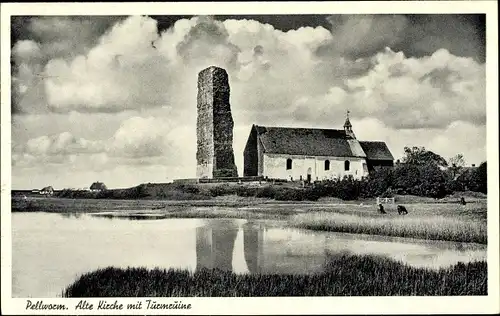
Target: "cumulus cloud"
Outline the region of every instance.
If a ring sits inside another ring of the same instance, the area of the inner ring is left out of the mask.
[[[91,47],[95,45],[97,38],[101,35],[112,25],[123,18],[119,16],[110,17],[90,16],[44,16],[42,17],[33,17],[26,21],[14,19],[14,25],[26,28],[33,40],[41,44],[41,48],[47,59],[58,58],[74,57],[78,54],[84,53]]]
[[[419,58],[406,58],[403,52],[394,52],[387,47],[383,52],[377,53],[371,60],[373,66],[370,71],[363,76],[345,80],[343,86],[334,86],[326,94],[314,96],[305,96],[295,102],[294,113],[300,120],[321,121],[328,117],[340,116],[349,108],[355,117],[375,117],[391,127],[416,129],[421,128],[444,128],[455,121],[460,120],[483,126],[486,120],[485,91],[485,65],[478,64],[474,59],[454,56],[445,50],[439,50],[430,56]]]
[[[483,136],[486,117],[485,92],[485,65],[470,57],[462,57],[453,53],[456,49],[436,49],[418,56],[398,49],[415,29],[414,21],[407,16],[354,16],[330,17],[331,27],[304,27],[284,32],[270,25],[251,20],[227,19],[221,22],[208,16],[177,20],[170,28],[159,32],[157,20],[144,16],[133,16],[94,28],[78,19],[75,25],[84,29],[80,33],[72,26],[67,33],[82,39],[82,45],[72,43],[71,37],[62,33],[60,41],[65,48],[57,49],[58,38],[48,26],[63,27],[72,20],[42,19],[32,24],[33,38],[18,40],[12,48],[12,57],[16,66],[13,82],[16,109],[26,114],[23,118],[13,117],[20,124],[12,129],[16,144],[13,159],[17,167],[38,164],[70,164],[73,171],[81,169],[108,170],[118,165],[139,168],[154,166],[181,177],[194,176],[196,145],[196,113],[197,73],[211,64],[228,70],[231,90],[231,105],[235,122],[234,137],[235,158],[241,173],[242,167],[242,153],[251,124],[287,126],[341,128],[347,110],[351,111],[355,132],[361,140],[377,136],[379,140],[386,140],[394,152],[415,142],[415,133],[427,136],[427,145],[449,155],[445,144],[457,139],[459,128]],[[463,147],[473,157],[481,157],[484,147]],[[484,139],[480,137],[473,140],[484,145]]]
[[[459,153],[464,154],[467,164],[473,163],[477,165],[486,160],[486,130],[483,126],[479,126],[463,121],[458,121],[454,122],[444,129],[432,129],[428,128],[414,129],[398,129],[389,127],[379,120],[375,118],[369,118],[357,119],[350,119],[357,138],[363,140],[380,140],[385,141],[396,159],[401,159],[404,155],[404,146],[422,146],[438,154],[447,159]]]
[[[45,80],[49,77],[44,71],[45,66],[50,60],[60,58],[66,60],[85,53],[96,44],[97,39],[105,32],[107,28],[123,17],[75,16],[59,16],[25,17],[12,17],[12,34],[13,38],[12,57],[13,62],[12,73],[12,114],[38,113],[49,112],[45,90]]]
[[[334,55],[339,55],[354,59],[371,56],[385,47],[390,47],[401,41],[405,33],[408,22],[407,18],[402,15],[332,15],[328,19],[331,24],[332,33],[333,35],[332,40],[327,42],[319,47],[316,51],[318,55],[328,57]]]
[[[162,118],[148,117],[132,117],[123,121],[120,126],[110,138],[91,140],[75,136],[68,132],[50,135],[45,135],[29,139],[25,142],[14,142],[13,147],[13,164],[17,166],[42,165],[46,163],[55,164],[63,164],[71,162],[74,166],[78,166],[83,169],[87,168],[91,165],[98,168],[108,167],[112,164],[143,165],[160,164],[173,166],[185,161],[186,157],[183,150],[184,144],[182,140],[175,141],[176,137],[181,139],[185,131],[177,127],[172,128],[169,122]]]
[[[110,143],[110,153],[115,156],[132,158],[153,157],[164,156],[168,153],[168,149],[172,146],[167,137],[170,127],[159,120],[152,117],[145,118],[139,117],[133,117],[123,122],[119,129],[115,133],[111,139]]]

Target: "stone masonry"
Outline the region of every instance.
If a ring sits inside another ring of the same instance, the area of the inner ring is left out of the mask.
[[[227,72],[221,68],[212,66],[203,70],[198,74],[197,117],[197,178],[204,178],[237,177],[238,175],[236,166],[234,160],[234,154],[232,145],[233,141],[233,129],[234,123],[232,117],[229,100],[230,96],[230,90]]]

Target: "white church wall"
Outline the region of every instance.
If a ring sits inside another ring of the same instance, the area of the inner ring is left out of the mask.
[[[337,178],[342,178],[345,176],[351,176],[356,179],[359,179],[364,176],[368,176],[367,168],[362,165],[367,163],[364,158],[350,157],[316,157],[317,171],[317,180],[331,180]],[[330,161],[330,166],[329,170],[325,170],[325,162],[326,160]],[[349,161],[349,170],[345,171],[345,161]]]
[[[257,143],[258,161],[258,168],[257,175],[259,176],[263,176],[264,168],[264,150],[261,142],[260,139],[257,139]]]
[[[301,176],[306,181],[308,172],[310,170],[312,181],[338,178],[342,178],[346,175],[352,175],[355,179],[359,179],[363,176],[367,175],[367,172],[363,166],[366,162],[365,158],[349,157],[331,157],[309,156],[284,155],[280,154],[268,154],[264,153],[263,158],[263,176],[270,178],[292,180],[300,180]],[[287,159],[292,159],[292,168],[287,170]],[[330,160],[330,169],[325,171],[325,160]],[[345,171],[344,164],[346,160],[350,162],[349,170]]]

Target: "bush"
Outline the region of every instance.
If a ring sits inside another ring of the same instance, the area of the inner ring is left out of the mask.
[[[236,194],[241,197],[252,197],[256,196],[257,190],[257,188],[247,187],[242,186],[236,188]]]
[[[280,190],[277,190],[274,197],[275,200],[284,201],[303,201],[304,199],[304,195],[303,193],[304,191],[300,189],[284,188],[280,188]]]
[[[196,194],[200,193],[200,189],[196,186],[188,184],[181,184],[176,188],[179,190],[186,193]]]
[[[267,187],[258,188],[255,193],[255,197],[262,198],[268,198],[273,199],[275,196],[276,192],[275,188],[274,190],[271,186],[265,186]]]
[[[213,197],[221,196],[226,195],[236,194],[236,190],[233,188],[232,188],[227,184],[222,184],[210,188],[209,190],[209,194]]]
[[[362,186],[361,195],[364,197],[375,197],[390,194],[392,194],[393,178],[393,169],[389,168],[379,168],[371,172],[369,177],[362,180]]]
[[[312,188],[307,188],[303,193],[303,199],[305,200],[312,201],[316,201],[321,197],[322,197],[323,192],[322,190],[317,188],[318,187],[314,187]]]

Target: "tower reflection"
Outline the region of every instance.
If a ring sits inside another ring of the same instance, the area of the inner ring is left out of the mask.
[[[250,222],[243,225],[243,233],[244,255],[245,260],[248,269],[250,273],[262,273],[263,259],[263,253],[264,229],[263,225],[258,225],[260,224]]]
[[[197,261],[196,270],[203,268],[211,269],[215,268],[227,271],[232,271],[232,261],[235,242],[239,227],[235,220],[227,220],[216,219],[204,221],[204,225],[196,228],[196,253]]]
[[[252,274],[267,274],[271,273],[288,274],[306,274],[320,271],[324,269],[326,254],[324,234],[304,234],[296,231],[279,228],[268,228],[261,222],[247,222],[240,224],[242,220],[228,220],[214,219],[204,221],[204,225],[196,228],[196,246],[197,270],[204,268],[211,269],[215,268],[226,271],[243,272],[248,272]]]

